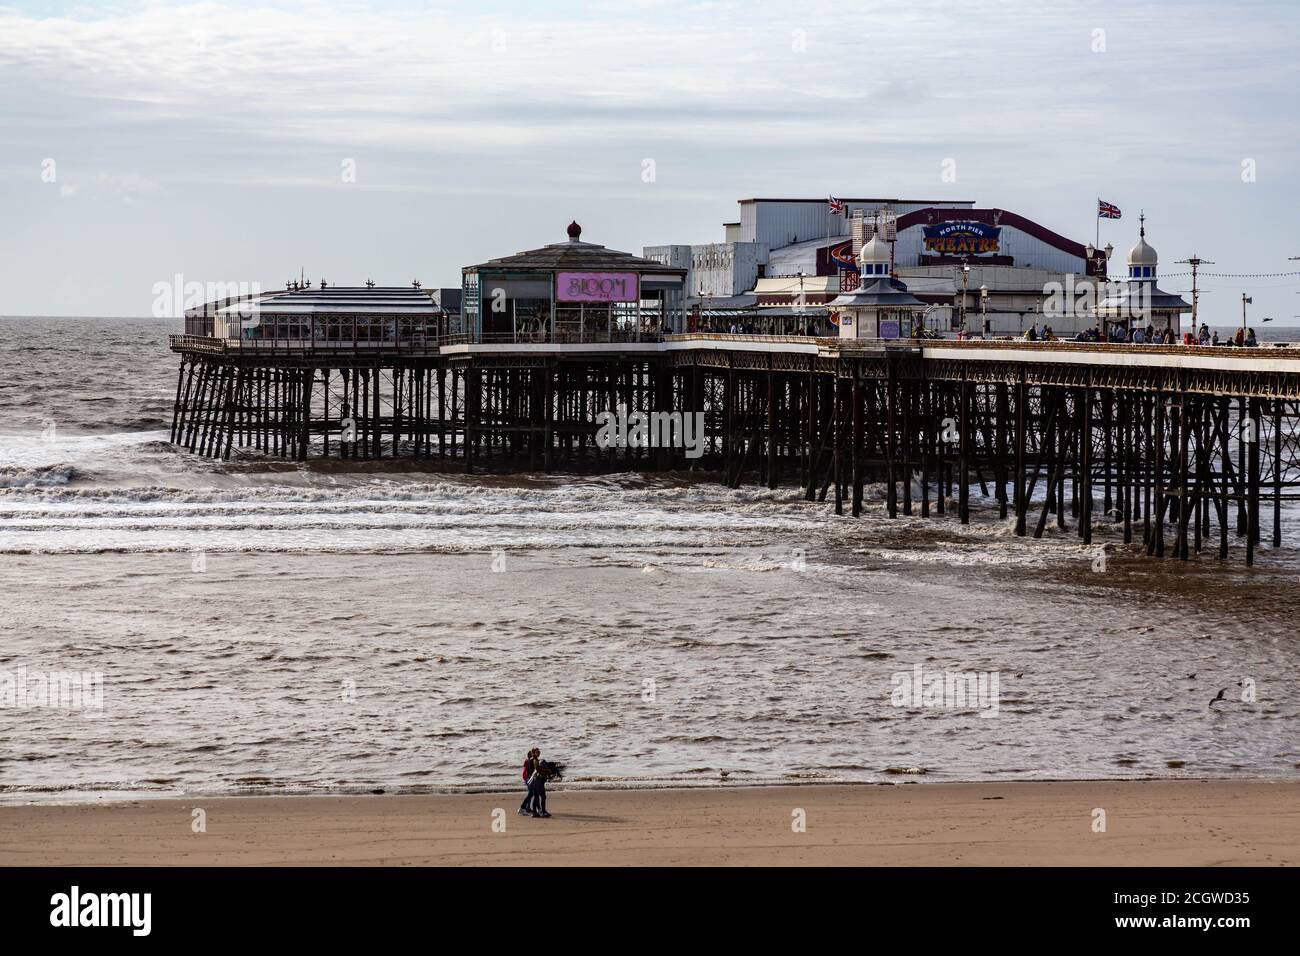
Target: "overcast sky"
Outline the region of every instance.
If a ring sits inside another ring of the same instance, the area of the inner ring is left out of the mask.
[[[243,2],[85,4],[0,1],[0,314],[148,315],[159,281],[254,282],[276,289],[300,270],[335,283],[458,285],[460,266],[565,238],[564,226],[577,217],[588,240],[635,252],[650,243],[719,241],[740,197],[827,195],[972,200],[1018,212],[1083,243],[1093,239],[1097,196],[1118,204],[1125,217],[1101,225],[1121,271],[1142,208],[1165,274],[1193,252],[1218,263],[1210,271],[1272,273],[1298,269],[1298,119],[1300,3],[847,2],[615,0],[589,3]],[[1300,325],[1300,279],[1205,278],[1204,316],[1223,325],[1239,319],[1241,292],[1254,294],[1253,316]],[[1164,289],[1185,291],[1189,280],[1169,276]],[[957,181],[942,179],[949,158]]]

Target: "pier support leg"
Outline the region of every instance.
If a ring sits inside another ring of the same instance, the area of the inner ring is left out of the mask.
[[[934,428],[932,412],[932,387],[930,382],[923,378],[918,383],[918,402],[921,421],[919,427],[919,451],[921,482],[921,516],[927,519],[930,515],[930,496],[929,489],[930,467],[930,451],[932,447]]]
[[[970,420],[971,408],[971,384],[964,380],[960,383],[959,446],[959,519],[961,524],[969,525],[969,485],[970,481],[969,466],[971,424]]]
[[[1080,450],[1079,475],[1077,483],[1080,502],[1080,532],[1084,545],[1092,544],[1092,523],[1093,501],[1092,474],[1092,444],[1093,440],[1092,389],[1090,383],[1082,392],[1082,433],[1080,437]]]
[[[1218,518],[1220,540],[1218,556],[1220,560],[1226,560],[1228,556],[1228,525],[1231,502],[1232,484],[1230,464],[1230,440],[1229,425],[1230,409],[1229,398],[1225,396],[1219,399],[1218,421],[1216,429],[1217,441],[1220,451],[1221,486],[1220,503]]]
[[[850,391],[852,408],[851,413],[852,441],[851,454],[852,499],[851,513],[855,518],[861,515],[863,500],[863,472],[862,467],[863,423],[862,393],[859,369],[855,369]]]
[[[1028,507],[1025,469],[1028,437],[1027,429],[1028,397],[1028,385],[1022,380],[1016,383],[1015,404],[1015,452],[1014,501],[1016,516],[1015,535],[1024,537],[1026,533],[1027,513]]]
[[[775,490],[778,484],[779,450],[777,430],[778,410],[778,392],[774,367],[771,363],[767,372],[766,389],[766,441],[767,487],[771,490]],[[774,357],[769,361],[774,364]]]
[[[897,483],[899,479],[897,456],[897,417],[896,408],[899,398],[899,385],[894,364],[891,362],[885,385],[885,401],[887,410],[885,439],[887,479],[887,512],[890,519],[898,518]],[[902,475],[903,480],[907,480],[907,475]]]
[[[1252,398],[1249,405],[1250,425],[1253,431],[1253,440],[1248,443],[1247,460],[1248,516],[1247,551],[1246,563],[1253,566],[1256,547],[1260,539],[1260,453],[1259,448],[1261,432],[1259,425],[1262,412],[1262,401],[1257,398]]]
[[[1165,548],[1164,531],[1166,504],[1166,451],[1167,443],[1166,420],[1166,399],[1162,392],[1157,391],[1155,398],[1155,458],[1153,475],[1155,519],[1153,539],[1148,546],[1148,553],[1160,557],[1164,557]]]
[[[1191,422],[1189,403],[1189,397],[1186,391],[1179,392],[1176,419],[1178,446],[1178,467],[1177,510],[1178,520],[1176,546],[1177,557],[1181,561],[1187,561],[1189,557],[1189,543],[1188,536],[1191,499],[1189,473],[1189,453]]]
[[[1282,431],[1283,423],[1283,404],[1281,398],[1273,401],[1273,505],[1272,528],[1272,544],[1274,548],[1280,548],[1282,543],[1281,516],[1282,507],[1283,467],[1282,455],[1283,449]]]

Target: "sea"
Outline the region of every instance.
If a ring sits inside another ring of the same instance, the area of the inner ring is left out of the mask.
[[[83,802],[183,795],[413,793],[517,788],[524,753],[533,746],[566,765],[565,786],[599,788],[1146,778],[1295,778],[1300,776],[1300,512],[1287,504],[1282,549],[1270,548],[1269,508],[1257,566],[1246,569],[1239,539],[1227,564],[1208,553],[1188,563],[1148,558],[1107,524],[1085,548],[1072,530],[1025,540],[978,494],[968,528],[948,517],[889,519],[876,486],[860,519],[803,500],[796,487],[729,489],[701,474],[469,476],[407,461],[281,462],[237,450],[230,461],[207,461],[168,444],[177,359],[166,347],[174,319],[0,318],[0,803]],[[1265,340],[1300,338],[1300,330],[1264,328]]]

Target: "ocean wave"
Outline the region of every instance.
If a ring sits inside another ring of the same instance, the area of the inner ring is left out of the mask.
[[[77,467],[64,463],[31,467],[0,465],[0,489],[11,489],[22,490],[54,487],[69,484],[78,474]]]

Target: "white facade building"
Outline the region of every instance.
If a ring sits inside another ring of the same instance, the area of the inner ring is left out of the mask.
[[[796,297],[822,311],[825,328],[833,327],[832,299],[852,292],[868,278],[860,273],[858,256],[863,244],[875,238],[889,249],[889,275],[904,282],[909,293],[925,304],[924,324],[932,330],[951,333],[962,326],[969,335],[1019,336],[1031,326],[1049,324],[1060,338],[1097,326],[1099,307],[1045,315],[1053,289],[1088,287],[1095,300],[1098,280],[1106,280],[1108,250],[1096,250],[1014,212],[965,200],[839,199],[840,213],[824,198],[757,198],[740,200],[740,219],[724,223],[724,243],[645,247],[645,258],[688,269],[687,286],[688,307],[711,311],[775,308],[793,303]]]

